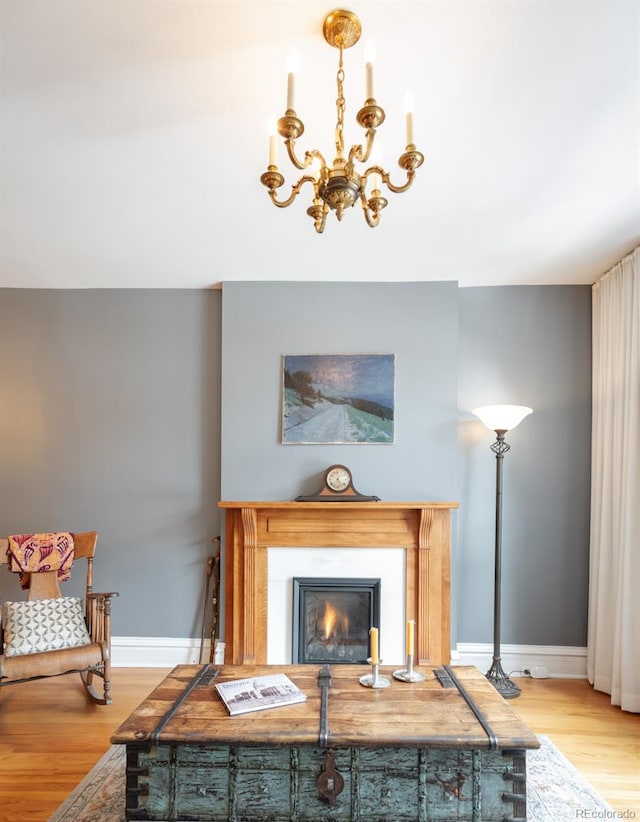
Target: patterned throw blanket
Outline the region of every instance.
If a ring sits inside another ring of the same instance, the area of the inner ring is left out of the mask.
[[[58,581],[65,581],[71,577],[71,568],[74,558],[74,542],[73,535],[68,532],[59,532],[55,533],[25,534],[8,536],[9,547],[7,551],[9,571],[20,574],[20,584],[22,589],[27,589],[29,585],[29,574],[33,573],[57,570]]]

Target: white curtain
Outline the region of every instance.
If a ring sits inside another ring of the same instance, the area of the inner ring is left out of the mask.
[[[611,702],[626,711],[640,712],[640,247],[607,272],[593,288],[593,400],[589,616],[587,662],[588,679],[596,689],[611,694]]]

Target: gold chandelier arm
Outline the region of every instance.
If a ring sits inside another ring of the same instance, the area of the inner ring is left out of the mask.
[[[382,178],[389,190],[395,193],[401,193],[407,190],[412,184],[415,174],[416,169],[420,167],[424,161],[424,155],[416,149],[415,145],[411,143],[407,145],[406,150],[400,157],[398,161],[398,165],[407,172],[407,182],[402,186],[396,186],[391,183],[389,175],[383,171]]]
[[[396,185],[391,182],[390,175],[386,170],[379,166],[371,166],[362,174],[362,178],[366,181],[375,173],[379,174],[382,184],[383,182],[392,193],[401,193],[407,190],[411,185],[415,176],[415,171],[411,170],[407,170],[407,182],[403,185]]]
[[[322,211],[321,217],[314,219],[314,227],[317,233],[321,234],[324,232],[327,214],[329,209],[324,207]]]
[[[298,160],[294,152],[295,140],[291,139],[285,139],[285,145],[287,150],[288,156],[291,162],[294,166],[300,170],[302,170],[310,164]]]
[[[380,216],[380,211],[374,211],[370,208],[364,190],[360,196],[361,205],[367,223],[371,228],[375,228],[379,224]]]
[[[389,190],[394,193],[402,193],[408,190],[412,184],[415,175],[415,171],[409,170],[407,173],[407,180],[405,184],[400,186],[397,186],[391,183],[390,176],[386,171],[382,171],[381,176],[382,180]]]
[[[365,133],[366,143],[364,150],[361,144],[352,146],[350,150],[348,160],[351,164],[355,161],[362,163],[368,162],[373,146],[376,132],[375,128],[368,128]]]
[[[294,150],[295,144],[295,140],[286,139],[285,142],[289,159],[294,166],[300,170],[304,170],[310,166],[316,158],[319,160],[320,168],[323,169],[326,167],[326,162],[322,153],[318,150],[306,151],[303,160],[299,160],[295,155]]]
[[[280,208],[285,208],[292,204],[296,197],[300,192],[304,184],[308,182],[313,183],[315,189],[317,186],[317,181],[315,177],[310,175],[305,175],[298,180],[292,187],[290,196],[285,201],[279,201],[277,198],[277,194],[275,189],[269,189],[269,195],[274,205]]]

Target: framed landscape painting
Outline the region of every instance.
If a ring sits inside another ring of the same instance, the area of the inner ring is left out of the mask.
[[[324,354],[320,355],[283,355],[282,444],[342,444],[365,443],[389,444],[394,442],[395,380],[395,354]]]

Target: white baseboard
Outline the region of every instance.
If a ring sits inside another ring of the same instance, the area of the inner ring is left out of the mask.
[[[112,637],[112,666],[117,667],[153,667],[170,668],[180,664],[200,663],[200,640],[195,638]],[[529,670],[538,667],[545,667],[552,678],[586,678],[586,648],[569,646],[501,645],[501,658],[504,671],[513,677],[522,676],[525,668]],[[492,662],[493,646],[488,643],[458,643],[451,655],[453,665],[474,665],[482,671],[488,670]],[[215,662],[221,664],[224,660],[224,643],[216,641]],[[210,642],[206,638],[203,644],[202,660],[207,661],[209,657]]]
[[[199,663],[201,658],[200,640],[195,638],[153,637],[120,637],[112,637],[112,666],[117,667],[173,667],[180,664],[190,664]],[[202,649],[202,661],[208,661],[210,649],[210,640],[205,638]],[[216,641],[216,662],[220,663],[224,661],[219,655],[224,653],[224,643]]]
[[[563,646],[502,645],[500,653],[503,670],[512,677],[524,676],[524,669],[531,670],[538,667],[547,668],[549,678],[587,679],[586,647]],[[474,665],[484,672],[490,668],[493,656],[493,645],[489,643],[458,643],[456,648],[452,652],[452,665]]]

